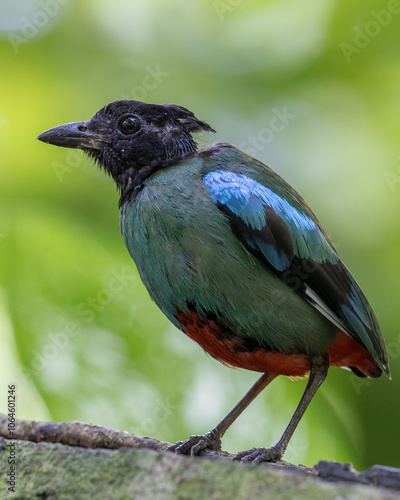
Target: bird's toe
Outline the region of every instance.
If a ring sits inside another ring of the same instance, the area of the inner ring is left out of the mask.
[[[240,452],[235,455],[232,460],[244,462],[249,462],[257,464],[263,462],[277,462],[282,458],[283,454],[279,448],[275,447],[269,448],[253,448],[249,450]]]
[[[189,454],[193,456],[200,454],[203,450],[208,449],[218,451],[221,449],[221,441],[220,437],[215,435],[211,432],[204,435],[194,435],[190,437],[185,441],[180,441],[168,447],[167,450],[173,452],[180,454]]]
[[[182,441],[179,441],[173,444],[172,444],[166,448],[166,451],[177,453],[179,453],[178,449],[186,442]]]
[[[252,449],[240,452],[239,452],[235,455],[232,458],[233,461],[241,461],[246,457],[250,456],[256,449],[257,448],[252,448]]]

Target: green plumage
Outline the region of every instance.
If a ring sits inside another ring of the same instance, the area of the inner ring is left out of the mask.
[[[287,189],[278,176],[268,169],[255,168],[254,161],[231,146],[227,146],[214,157],[201,155],[157,171],[145,181],[143,186],[133,200],[124,202],[121,208],[121,228],[124,240],[151,297],[165,314],[177,327],[182,328],[175,316],[176,309],[187,310],[187,303],[193,304],[198,312],[205,310],[217,314],[222,321],[240,337],[249,337],[264,345],[285,353],[298,352],[313,355],[323,352],[336,335],[337,328],[283,282],[268,270],[265,265],[250,253],[233,233],[226,219],[213,202],[202,181],[206,174],[221,167],[221,163],[230,158],[229,169],[234,171],[236,166],[238,170],[265,184],[266,180],[278,192]],[[298,208],[302,208],[299,199]]]

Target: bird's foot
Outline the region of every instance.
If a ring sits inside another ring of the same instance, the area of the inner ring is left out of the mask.
[[[211,431],[203,435],[194,435],[184,441],[180,441],[168,447],[166,451],[176,452],[174,453],[189,455],[194,456],[199,454],[205,449],[217,451],[221,450],[221,439],[220,435]]]
[[[268,448],[253,448],[249,450],[240,452],[235,455],[232,460],[236,461],[247,462],[251,462],[257,464],[263,462],[276,462],[280,460],[283,455],[283,451],[278,447],[274,447]]]

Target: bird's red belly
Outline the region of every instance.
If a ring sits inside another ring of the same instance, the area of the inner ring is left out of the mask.
[[[181,312],[177,316],[177,318],[183,326],[183,330],[190,338],[196,342],[209,354],[223,363],[231,366],[259,372],[270,372],[279,375],[279,374],[300,377],[306,375],[310,369],[310,364],[307,356],[303,354],[288,355],[275,351],[268,351],[261,348],[251,351],[246,351],[243,347],[240,337],[225,338],[217,324],[213,321],[201,316],[196,312]]]
[[[225,338],[217,324],[212,320],[205,318],[193,311],[182,312],[177,313],[177,318],[183,326],[183,331],[209,354],[223,363],[231,366],[259,372],[268,372],[280,375],[299,377],[305,376],[310,370],[310,362],[308,356],[302,353],[290,354],[258,348],[251,351],[245,350],[240,337]],[[366,349],[343,332],[339,332],[335,340],[328,348],[325,354],[329,356],[329,366],[352,366],[357,368],[367,376],[373,376],[376,368],[376,363]]]

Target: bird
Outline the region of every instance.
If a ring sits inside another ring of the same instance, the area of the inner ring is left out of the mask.
[[[171,445],[168,451],[195,456],[206,450],[221,450],[223,434],[262,390],[279,375],[297,378],[308,378],[307,386],[295,411],[281,438],[274,446],[254,448],[236,453],[232,460],[255,463],[280,461],[292,436],[309,403],[327,376],[329,367],[341,367],[352,371],[355,376],[377,378],[383,373],[390,379],[391,375],[383,336],[374,312],[359,286],[340,258],[332,242],[303,198],[271,168],[230,143],[218,142],[199,150],[198,135],[216,131],[186,108],[173,104],[154,104],[131,100],[118,100],[110,103],[98,111],[90,120],[70,123],[49,129],[38,136],[38,140],[57,146],[81,149],[114,180],[120,194],[120,228],[126,247],[151,298],[171,322],[215,359],[228,366],[259,372],[261,376],[234,408],[210,431],[203,435],[195,435]]]

